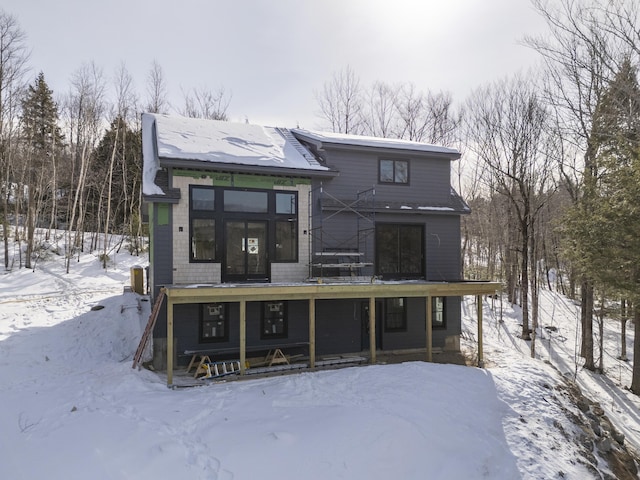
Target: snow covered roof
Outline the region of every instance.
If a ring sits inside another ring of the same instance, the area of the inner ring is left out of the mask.
[[[235,165],[281,168],[311,172],[327,172],[331,170],[320,164],[314,156],[286,129],[239,123],[153,114],[142,114],[144,168],[143,173],[143,192],[147,195],[163,195],[162,190],[154,183],[155,173],[160,169],[160,158]]]
[[[335,133],[320,132],[301,129],[292,129],[291,131],[295,136],[304,141],[308,141],[319,146],[326,144],[346,146],[351,146],[388,149],[397,150],[408,150],[416,152],[437,154],[449,156],[451,160],[459,159],[461,155],[458,150],[451,148],[412,141],[397,139]]]

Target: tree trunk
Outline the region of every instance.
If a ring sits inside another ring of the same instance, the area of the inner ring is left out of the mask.
[[[640,396],[640,309],[638,305],[634,305],[634,359],[632,379],[630,390],[635,394]]]
[[[531,290],[532,328],[531,343],[531,358],[535,358],[535,353],[536,347],[535,343],[536,339],[538,324],[539,289],[538,280],[538,274],[536,258],[537,256],[536,247],[537,243],[533,232],[532,231],[530,243],[531,242],[530,250],[531,280],[530,278]],[[548,269],[547,271],[547,279],[548,277]]]
[[[628,361],[626,351],[627,347],[626,340],[626,326],[628,317],[626,299],[622,299],[621,302],[621,353],[619,359],[624,361]]]
[[[585,278],[582,282],[581,289],[581,314],[582,332],[581,355],[585,360],[584,368],[593,371],[595,370],[593,347],[593,286],[591,282]]]
[[[521,245],[522,249],[521,266],[521,297],[522,319],[522,339],[527,340],[531,340],[531,331],[529,325],[529,303],[528,299],[529,287],[529,259],[528,250],[529,246],[528,227],[525,222],[522,226],[522,232]]]
[[[597,369],[598,373],[603,374],[604,372],[604,326],[605,306],[605,302],[604,293],[602,293],[600,300],[600,311],[598,317],[599,341],[599,364]]]

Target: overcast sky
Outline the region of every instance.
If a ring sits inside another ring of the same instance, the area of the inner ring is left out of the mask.
[[[161,65],[168,85],[171,104],[182,109],[182,90],[197,87],[213,89],[224,87],[232,96],[228,114],[231,120],[276,126],[318,128],[320,123],[315,95],[334,73],[350,66],[365,87],[377,80],[393,83],[411,82],[422,91],[450,91],[456,101],[462,101],[475,88],[518,71],[525,71],[537,62],[536,54],[520,44],[524,35],[541,33],[544,27],[527,0],[128,0],[93,1],[89,0],[4,0],[0,8],[15,16],[26,35],[31,52],[30,64],[33,80],[40,70],[56,95],[68,92],[70,76],[85,63],[93,61],[101,68],[110,88],[114,73],[122,61],[135,80],[136,89],[144,101],[147,76],[153,59]]]

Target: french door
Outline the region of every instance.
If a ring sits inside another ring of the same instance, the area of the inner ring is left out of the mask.
[[[225,225],[225,241],[224,246],[225,250],[222,277],[222,282],[247,281],[269,281],[270,275],[267,248],[267,221],[226,220]]]

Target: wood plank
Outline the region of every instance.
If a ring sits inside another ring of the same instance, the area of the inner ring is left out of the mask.
[[[173,300],[167,295],[167,363],[167,382],[168,386],[173,386],[173,361],[174,339],[173,322],[174,324]]]
[[[426,300],[426,362],[432,362],[433,341],[432,322],[432,297],[427,295]]]
[[[369,332],[370,354],[370,363],[375,365],[376,361],[376,352],[377,348],[376,341],[376,312],[375,297],[369,297]]]
[[[309,360],[311,369],[315,369],[315,362],[316,350],[315,345],[316,329],[315,298],[310,298],[309,301]]]
[[[246,301],[242,300],[240,303],[240,374],[243,375],[245,374],[246,366]]]
[[[478,333],[478,368],[484,368],[483,351],[483,338],[482,325],[483,321],[482,296],[478,295],[476,298],[477,311]]]

